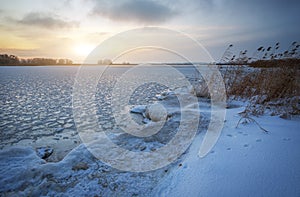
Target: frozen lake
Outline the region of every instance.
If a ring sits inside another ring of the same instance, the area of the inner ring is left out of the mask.
[[[265,134],[255,123],[241,124],[236,127],[240,117],[239,113],[245,110],[248,101],[233,101],[227,110],[223,128],[220,138],[208,155],[203,158],[198,157],[199,148],[203,141],[212,111],[208,99],[198,98],[200,109],[200,122],[197,133],[190,147],[173,162],[161,168],[146,172],[123,171],[107,165],[90,153],[82,142],[76,130],[76,126],[73,116],[72,99],[74,84],[78,67],[46,66],[42,67],[0,67],[0,108],[1,149],[0,154],[0,192],[9,196],[23,195],[40,196],[180,196],[247,196],[251,193],[255,196],[299,196],[299,169],[300,163],[299,152],[299,116],[295,116],[290,120],[283,119],[278,116],[263,115],[258,117],[252,117],[264,128],[270,132]],[[166,144],[173,137],[181,117],[174,94],[170,94],[159,102],[175,112],[158,133],[150,137],[139,138],[126,133],[114,136],[110,131],[118,131],[115,126],[111,110],[112,97],[111,90],[120,78],[130,67],[110,67],[103,75],[97,86],[95,99],[99,125],[114,143],[131,151],[141,154],[155,151]],[[154,83],[147,83],[136,88],[128,103],[133,106],[152,103],[157,99],[156,94],[164,91],[167,87]],[[178,67],[179,71],[184,74],[189,81],[194,82],[199,77],[194,67]],[[49,146],[54,148],[54,152],[46,161],[37,156],[35,148]],[[169,153],[158,158],[168,159]],[[170,73],[161,73],[171,79]],[[199,106],[189,105],[193,110]],[[188,122],[189,126],[193,126],[195,122]],[[142,163],[146,166],[152,163]],[[190,131],[189,127],[185,131]]]
[[[1,132],[0,141],[0,149],[13,145],[29,145],[35,147],[46,146],[50,146],[56,149],[55,154],[50,158],[53,160],[60,160],[73,148],[80,144],[80,139],[77,134],[72,109],[72,94],[75,78],[79,67],[75,66],[12,66],[8,67],[4,66],[0,68],[0,128]],[[111,91],[115,83],[120,76],[131,67],[111,67],[106,70],[98,84],[96,96],[99,119],[99,123],[106,129],[111,129],[113,118],[110,111]],[[136,89],[129,103],[133,105],[150,103],[156,100],[155,95],[166,89],[166,87],[153,83],[149,83]],[[194,67],[178,67],[176,68],[192,81],[198,76]]]

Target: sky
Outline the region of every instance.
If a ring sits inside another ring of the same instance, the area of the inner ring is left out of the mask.
[[[203,45],[215,60],[219,60],[229,44],[233,44],[236,51],[247,49],[254,52],[260,46],[273,46],[276,42],[280,42],[281,48],[285,49],[294,41],[300,42],[300,0],[176,0],[120,0],[116,1],[104,0],[0,0],[0,53],[7,53],[26,58],[34,57],[67,58],[71,59],[76,63],[81,63],[92,50],[102,42],[121,32],[143,27],[161,27],[183,32]],[[195,56],[193,61],[197,61],[197,51],[190,48],[181,42],[177,47],[183,48]],[[135,53],[134,57],[129,58],[129,61],[141,61],[142,53],[138,59],[133,58],[138,57],[140,53]],[[160,57],[168,55],[164,53]],[[159,53],[155,57],[159,59]]]

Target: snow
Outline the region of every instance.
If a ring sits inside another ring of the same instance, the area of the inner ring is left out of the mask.
[[[1,193],[24,195],[59,195],[63,196],[76,195],[119,195],[124,194],[144,196],[150,194],[154,196],[262,196],[299,196],[300,192],[299,186],[300,180],[300,157],[298,152],[300,148],[300,123],[297,117],[291,120],[285,120],[275,116],[263,116],[255,119],[266,129],[270,131],[269,133],[262,132],[255,124],[240,124],[236,129],[236,125],[241,116],[237,115],[245,108],[239,104],[231,104],[235,107],[227,110],[226,122],[220,138],[211,152],[205,158],[199,158],[198,153],[205,132],[200,133],[196,136],[189,150],[176,162],[165,168],[145,173],[124,172],[110,167],[97,160],[82,144],[75,148],[61,162],[46,162],[39,157],[34,149],[30,147],[14,147],[0,151],[0,189]],[[204,115],[208,108],[202,105]]]
[[[171,164],[159,169],[147,172],[140,172],[122,171],[111,167],[94,157],[84,144],[80,144],[79,138],[74,130],[74,123],[70,115],[70,106],[66,106],[67,110],[63,113],[56,113],[59,109],[54,102],[48,107],[52,110],[42,123],[38,122],[39,118],[33,113],[32,117],[24,111],[19,114],[20,120],[22,130],[26,131],[31,129],[27,124],[38,121],[32,125],[42,127],[32,132],[16,133],[17,142],[13,143],[14,139],[6,139],[4,134],[1,139],[3,148],[0,152],[0,195],[9,196],[300,196],[300,142],[300,117],[294,116],[288,121],[277,116],[264,115],[259,117],[253,117],[268,133],[263,132],[256,124],[252,123],[236,125],[240,118],[239,112],[243,111],[247,103],[242,101],[229,103],[223,130],[219,139],[209,154],[202,158],[198,156],[199,149],[203,141],[210,118],[211,112],[209,99],[199,98],[199,103],[201,115],[198,131],[189,149]],[[180,95],[188,97],[194,94],[200,94],[201,90],[194,90],[190,87],[161,91],[161,94],[155,94],[158,100],[155,104],[130,104],[128,111],[132,112],[133,119],[151,129],[156,128],[155,115],[160,120],[167,119],[162,131],[143,140],[128,134],[121,133],[115,127],[109,118],[107,84],[104,84],[99,95],[99,105],[105,113],[98,115],[101,119],[99,125],[103,126],[109,133],[111,140],[127,149],[142,153],[150,152],[165,145],[175,134],[174,129],[181,119],[180,112],[195,112],[198,108],[197,102],[184,106],[183,111],[179,107],[179,101],[173,98]],[[14,108],[18,106],[17,100],[10,101],[7,93],[7,103],[1,113],[1,128],[9,135],[14,122],[7,118],[7,114],[13,114]],[[49,147],[53,148],[53,153],[49,158],[55,156],[60,159],[44,160],[40,158]],[[1,86],[3,92],[11,92],[7,90],[15,88],[2,78],[0,82],[9,86]],[[65,96],[60,102],[70,105],[69,98],[65,91]],[[187,130],[195,125],[193,119],[185,125]],[[37,97],[27,95],[29,101],[37,102]],[[35,143],[26,135],[32,135],[37,136]],[[66,81],[71,84],[67,79],[61,78],[58,84],[62,84]],[[151,111],[149,119],[145,119],[147,109]],[[57,86],[49,80],[50,84],[49,89]],[[18,99],[23,105],[27,98]],[[45,114],[44,109],[40,109],[39,115]],[[48,99],[43,102],[40,106],[47,105]],[[63,153],[57,156],[57,152],[71,150]],[[50,129],[46,129],[44,125],[49,124]],[[44,148],[40,154],[38,147]],[[46,91],[45,87],[40,89]],[[18,88],[17,92],[21,92]]]
[[[203,133],[197,136],[194,141],[185,157],[181,167],[174,168],[172,172],[158,184],[153,193],[160,196],[259,196],[300,196],[300,157],[299,153],[300,147],[300,122],[298,117],[293,120],[285,120],[278,117],[264,116],[255,119],[265,128],[270,131],[268,134],[262,131],[254,124],[239,125],[236,129],[236,125],[240,117],[237,113],[243,111],[244,107],[230,109],[227,111],[226,122],[220,138],[210,154],[201,159],[196,155],[203,138]]]
[[[143,173],[143,174],[128,172],[123,172],[109,167],[97,160],[87,149],[82,143],[70,152],[62,161],[54,163],[52,162],[47,163],[36,155],[35,151],[30,147],[16,147],[0,152],[0,165],[1,169],[0,184],[0,192],[6,194],[13,196],[19,195],[30,196],[41,196],[45,195],[50,196],[91,196],[98,195],[103,196],[120,195],[123,193],[130,195],[143,195],[143,192],[149,192],[151,188],[149,185],[154,185],[165,173],[163,169],[150,173]]]
[[[151,120],[155,122],[162,121],[166,120],[167,116],[167,112],[163,105],[162,105],[158,103],[154,103],[156,104],[151,104],[151,105],[147,107],[146,114],[149,118]]]

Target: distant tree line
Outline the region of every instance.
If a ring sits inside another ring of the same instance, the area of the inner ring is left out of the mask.
[[[98,60],[97,64],[100,65],[108,65],[112,64],[112,60],[108,59],[104,59],[102,60]]]
[[[26,58],[28,59],[20,58],[16,57],[18,56],[5,54],[0,54],[0,65],[69,65],[73,64],[73,61],[69,59],[61,59],[43,58]]]

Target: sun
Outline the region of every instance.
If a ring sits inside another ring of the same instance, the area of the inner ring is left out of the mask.
[[[77,55],[83,56],[87,56],[88,54],[92,52],[92,51],[95,47],[95,46],[88,44],[78,44],[80,45],[76,45],[74,48],[74,52],[75,51]]]

